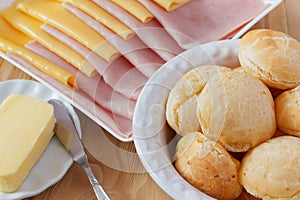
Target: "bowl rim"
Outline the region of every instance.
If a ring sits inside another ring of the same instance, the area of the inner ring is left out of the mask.
[[[133,117],[133,139],[136,150],[141,161],[146,170],[154,181],[170,196],[175,199],[184,199],[188,198],[197,199],[214,199],[195,188],[183,178],[178,173],[172,163],[169,153],[170,145],[174,147],[180,136],[174,137],[166,146],[159,136],[168,128],[165,117],[165,104],[170,90],[181,77],[188,71],[198,66],[209,65],[219,65],[233,68],[240,66],[238,59],[238,39],[232,39],[212,42],[200,45],[186,51],[178,55],[163,65],[148,81],[143,88],[137,102]]]

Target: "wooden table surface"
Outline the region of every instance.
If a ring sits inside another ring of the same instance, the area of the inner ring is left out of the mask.
[[[91,166],[96,176],[107,192],[112,199],[141,199],[145,200],[150,199],[171,199],[165,192],[161,190],[145,171],[139,160],[132,142],[128,143],[121,142],[115,139],[103,130],[103,138],[107,139],[115,151],[111,151],[110,147],[104,150],[104,154],[109,153],[110,158],[116,160],[116,164],[112,165],[98,157],[99,149],[91,144],[90,138],[84,138],[84,142],[87,146]],[[77,164],[74,163],[62,180],[39,195],[26,199],[39,200],[69,200],[67,199],[77,200],[96,199],[87,178],[82,170]],[[253,28],[269,28],[285,32],[289,34],[300,41],[300,0],[284,0],[282,4],[256,24]],[[33,79],[9,63],[0,59],[0,81],[15,79]],[[121,158],[119,152],[122,151]],[[139,173],[134,173],[136,171]]]

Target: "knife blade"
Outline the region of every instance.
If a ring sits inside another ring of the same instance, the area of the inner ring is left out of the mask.
[[[69,134],[68,149],[67,149],[72,156],[74,161],[78,163],[82,167],[89,179],[89,180],[93,187],[95,193],[98,199],[109,200],[108,196],[102,187],[97,180],[93,173],[91,169],[85,152],[84,147],[78,133],[78,129],[79,125],[76,126],[74,120],[76,120],[78,124],[80,122],[74,109],[60,101],[55,99],[52,99],[47,102],[52,105],[54,109],[54,114],[58,124],[70,133]],[[65,144],[67,141],[61,141]]]

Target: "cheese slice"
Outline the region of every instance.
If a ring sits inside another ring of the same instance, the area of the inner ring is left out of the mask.
[[[62,2],[67,2],[74,6],[75,7],[80,9],[88,14],[96,20],[104,25],[108,28],[113,32],[120,36],[122,38],[126,40],[131,38],[134,34],[134,32],[116,18],[103,9],[93,2],[92,1],[82,0],[56,0]]]
[[[112,2],[122,8],[135,17],[142,22],[145,23],[149,22],[153,17],[153,15],[143,6],[138,2],[135,0],[109,0]]]
[[[119,53],[118,50],[112,45],[101,35],[78,18],[66,10],[59,2],[51,0],[19,0],[16,7],[20,10],[33,17],[56,28],[81,43],[88,48],[92,50],[97,54],[107,61],[110,61],[120,54]]]
[[[53,109],[51,105],[36,99],[24,95],[14,94],[5,99],[0,108],[0,125],[1,129],[0,134],[0,191],[5,192],[13,192],[18,189],[32,168],[39,159],[48,145],[53,135],[53,131],[55,123],[55,119]]]
[[[32,39],[28,37],[19,31],[15,29],[0,16],[0,28],[1,26],[0,37],[1,37],[13,42],[14,43],[18,45],[23,46]]]
[[[46,47],[51,51],[55,53],[64,59],[82,72],[89,77],[95,76],[97,73],[96,69],[83,57],[75,51],[63,43],[59,41],[42,30],[40,27],[42,24],[41,22],[17,10],[13,7],[9,7],[1,11],[1,15],[15,28],[19,30],[33,39],[37,41]]]
[[[167,11],[171,11],[185,4],[191,0],[152,0],[155,2],[160,6],[166,10]]]
[[[44,58],[23,47],[17,45],[5,39],[0,37],[0,51],[2,51],[5,53],[10,52],[15,54],[31,64],[38,69],[44,73],[52,77],[62,83],[72,88],[75,87],[75,79],[74,75],[61,68]]]

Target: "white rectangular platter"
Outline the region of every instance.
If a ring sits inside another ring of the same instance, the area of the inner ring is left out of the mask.
[[[5,53],[0,52],[0,56],[4,59],[34,78],[35,79],[62,96],[65,100],[69,102],[75,107],[111,134],[116,138],[124,142],[128,142],[133,140],[132,133],[125,137],[124,135],[118,133],[112,124],[108,124],[103,120],[101,119],[101,115],[96,115],[91,107],[87,108],[87,103],[80,101],[74,101],[71,94],[72,94],[72,89],[68,89],[71,91],[68,91],[59,87],[59,83],[54,85],[49,83],[45,77],[37,74],[36,71],[29,70],[20,64],[16,62],[9,57]],[[256,17],[252,20],[234,35],[233,39],[239,38],[245,33],[256,23],[269,13],[283,1],[281,0],[262,0],[264,4],[268,5],[268,7]],[[15,1],[13,0],[0,0],[0,10],[5,8],[10,5]]]

